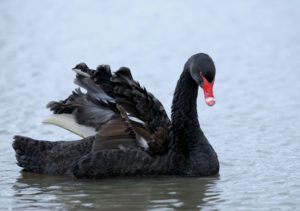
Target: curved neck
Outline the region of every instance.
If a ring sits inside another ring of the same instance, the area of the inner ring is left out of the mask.
[[[175,145],[184,151],[188,152],[197,145],[202,142],[204,135],[200,127],[198,119],[197,108],[197,103],[196,103],[198,92],[198,85],[191,77],[189,69],[185,65],[185,67],[177,83],[174,95],[172,107],[172,124],[173,132],[175,139]]]

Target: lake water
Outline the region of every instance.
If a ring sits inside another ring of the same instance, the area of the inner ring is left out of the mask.
[[[95,208],[99,210],[292,210],[300,210],[300,100],[299,96],[300,86],[300,0],[207,1],[120,1],[25,1],[1,0],[0,5],[0,187],[0,210],[82,210]],[[198,110],[201,126],[218,154],[221,167],[219,177],[200,178],[161,177],[153,178],[123,178],[92,181],[25,173],[15,163],[14,152],[11,146],[13,135],[18,134],[49,140],[71,140],[77,137],[61,129],[41,124],[42,118],[50,113],[45,107],[47,101],[65,98],[74,88],[72,67],[84,60],[91,68],[104,63],[110,64],[114,70],[120,66],[130,66],[135,78],[162,101],[169,114],[175,84],[187,58],[196,52],[205,52],[211,55],[217,67],[215,86],[216,105],[212,108],[206,107],[201,91],[198,102]]]

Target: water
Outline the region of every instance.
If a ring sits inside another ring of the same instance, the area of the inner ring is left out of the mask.
[[[102,210],[194,210],[198,209],[207,210],[297,210],[300,206],[300,164],[299,160],[300,148],[300,101],[299,97],[300,83],[300,54],[299,1],[268,0],[262,1],[157,1],[71,1],[23,1],[1,0],[0,5],[0,127],[0,210],[82,210],[96,208]],[[142,178],[125,178],[90,181],[25,173],[15,164],[14,153],[11,146],[13,134],[20,134],[48,140],[71,140],[77,137],[61,129],[40,124],[42,117],[50,113],[44,108],[47,101],[65,98],[75,86],[72,83],[74,75],[70,69],[76,64],[83,61],[92,67],[107,62],[114,70],[120,66],[128,66],[132,69],[134,77],[138,80],[160,99],[169,113],[174,88],[184,63],[189,56],[200,51],[209,53],[215,61],[217,69],[217,76],[215,84],[215,95],[218,103],[212,108],[206,106],[201,92],[199,97],[198,109],[201,126],[218,154],[221,165],[220,176],[208,178],[182,178],[174,177]]]

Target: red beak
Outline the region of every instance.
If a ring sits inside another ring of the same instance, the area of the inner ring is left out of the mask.
[[[201,74],[203,73],[200,73],[203,81],[203,88],[202,86],[204,93],[205,101],[208,106],[212,106],[214,105],[216,101],[213,94],[213,90],[214,80],[211,82],[207,81],[207,79]]]

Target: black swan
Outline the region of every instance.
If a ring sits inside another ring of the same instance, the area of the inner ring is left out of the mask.
[[[95,70],[89,69],[87,65],[83,63],[77,65],[73,70],[77,73],[75,83],[86,90],[86,94],[78,88],[66,99],[58,102],[50,102],[47,106],[54,114],[44,121],[67,129],[83,137],[83,139],[75,141],[49,141],[35,140],[27,137],[19,136],[14,137],[13,147],[16,153],[17,164],[26,171],[54,175],[69,175],[79,178],[99,178],[123,176],[171,175],[188,176],[208,176],[218,174],[219,170],[219,163],[217,155],[200,128],[198,120],[196,101],[198,93],[198,86],[203,88],[206,103],[210,106],[214,105],[215,101],[212,90],[215,76],[215,67],[213,61],[207,54],[201,53],[194,55],[188,59],[176,87],[172,107],[171,121],[168,117],[161,103],[149,92],[133,79],[130,71],[127,67],[122,67],[112,74],[109,65],[101,65]]]

